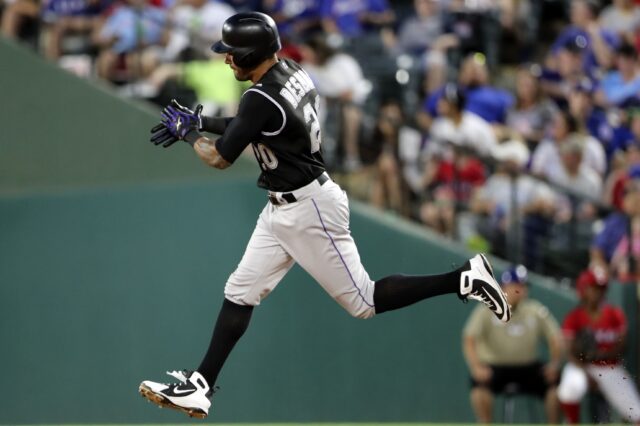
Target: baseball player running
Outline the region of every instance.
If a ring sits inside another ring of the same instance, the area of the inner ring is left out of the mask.
[[[233,71],[236,79],[255,83],[243,95],[234,118],[214,118],[201,115],[201,105],[192,111],[174,102],[163,110],[162,123],[152,129],[152,143],[166,147],[179,140],[189,143],[201,159],[210,166],[220,169],[230,167],[249,143],[262,170],[257,184],[268,193],[268,202],[262,211],[241,261],[224,286],[225,299],[214,328],[209,348],[197,370],[168,372],[178,381],[169,385],[145,380],[139,387],[140,394],[158,405],[178,409],[193,417],[204,418],[209,414],[210,400],[219,372],[232,349],[248,327],[253,310],[275,287],[297,261],[336,301],[354,317],[367,318],[442,294],[453,293],[463,300],[470,299],[484,302],[502,322],[510,319],[510,308],[485,256],[479,253],[458,269],[444,274],[427,276],[395,275],[372,281],[364,268],[349,230],[349,210],[347,195],[326,173],[321,153],[322,134],[318,117],[319,97],[308,74],[296,62],[276,57],[281,45],[274,21],[265,14],[250,12],[233,15],[224,23],[222,40],[212,46],[213,51],[226,55],[225,61]],[[216,140],[206,138],[200,131],[222,135]]]

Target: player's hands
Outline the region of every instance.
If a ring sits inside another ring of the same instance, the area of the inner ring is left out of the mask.
[[[169,147],[174,143],[180,139],[176,137],[167,129],[163,123],[160,123],[152,128],[151,131],[152,134],[150,140],[154,145],[161,145],[165,148]]]
[[[200,130],[202,105],[198,105],[193,113],[193,114],[183,112],[183,111],[169,104],[163,111],[161,115],[162,117],[162,122],[169,132],[170,134],[179,139],[183,140],[186,134],[193,130]]]
[[[164,108],[164,112],[167,112],[169,106],[176,110],[181,113],[190,116],[198,121],[198,126],[197,130],[202,130],[202,114],[201,116],[202,109],[202,105],[198,105],[195,111],[191,109],[180,104],[176,99],[171,99],[170,105]]]
[[[162,122],[151,129],[152,134],[150,140],[155,145],[161,145],[166,148],[170,146],[177,141],[183,139],[186,134],[192,130],[199,130],[202,125],[202,105],[198,105],[194,111],[181,105],[173,98],[171,104],[164,108],[162,115]]]
[[[479,383],[488,383],[491,378],[493,373],[491,368],[488,366],[483,364],[479,364],[472,368],[471,373],[475,381]]]

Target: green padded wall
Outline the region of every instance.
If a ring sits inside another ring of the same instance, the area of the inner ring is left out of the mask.
[[[44,61],[34,53],[5,40],[0,35],[0,95],[3,101],[0,123],[2,127],[0,138],[0,193],[10,193],[15,191],[60,189],[70,187],[123,184],[134,182],[201,178],[211,175],[207,168],[193,165],[192,154],[186,145],[165,149],[154,147],[149,141],[149,129],[157,122],[158,112],[142,104],[125,103],[105,89],[82,80]],[[249,162],[240,162],[227,176],[244,174],[258,167]]]
[[[235,181],[75,192],[62,195],[5,196],[0,201],[0,340],[5,343],[2,353],[3,379],[13,389],[0,399],[0,423],[97,422],[175,422],[182,418],[178,414],[161,412],[136,395],[137,384],[144,378],[164,379],[163,371],[196,366],[204,350],[221,301],[224,281],[238,262],[265,197],[249,178]],[[295,268],[256,312],[249,330],[220,378],[221,390],[214,400],[215,421],[462,421],[471,419],[467,403],[467,376],[460,351],[460,329],[474,304],[464,305],[454,296],[438,298],[366,321],[349,318],[303,271]],[[408,273],[433,273],[447,270],[464,259],[452,246],[429,239],[412,227],[397,228],[355,206],[352,227],[365,264],[374,278],[400,271]],[[550,302],[553,311],[565,311],[571,301],[536,286],[533,293]]]

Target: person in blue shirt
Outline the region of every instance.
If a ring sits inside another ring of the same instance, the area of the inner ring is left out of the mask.
[[[262,0],[218,0],[231,6],[236,10],[240,12],[243,11],[262,11]]]
[[[613,32],[603,29],[598,22],[598,10],[599,6],[596,0],[572,0],[570,17],[571,21],[571,25],[561,32],[552,45],[550,51],[551,56],[550,60],[552,63],[559,51],[571,40],[578,39],[584,46],[585,52],[583,58],[583,71],[589,75],[593,75],[598,67],[604,69],[608,69],[613,63],[613,54],[620,41],[617,35]]]
[[[515,104],[515,98],[511,93],[505,90],[494,87],[489,84],[489,74],[484,55],[476,53],[469,56],[463,61],[458,78],[458,83],[464,90],[466,98],[465,110],[474,113],[490,123],[499,123],[504,124],[508,110]],[[438,102],[444,93],[444,86],[431,94],[424,101],[422,109],[418,114],[417,121],[424,130],[428,130],[432,119],[438,116],[437,107]]]
[[[395,15],[393,11],[386,0],[319,0],[320,13],[325,31],[331,33],[338,33],[347,38],[353,38],[361,35],[371,29],[383,27],[391,25],[395,20]]]
[[[119,58],[124,58],[125,62],[132,63],[131,58],[127,58],[128,55],[144,47],[158,45],[161,41],[165,27],[167,15],[167,10],[153,6],[146,0],[127,0],[121,2],[108,16],[94,36],[94,44],[100,48],[96,63],[97,72],[100,77],[109,80],[113,80],[113,70]]]
[[[634,46],[627,43],[622,43],[617,50],[615,58],[616,69],[607,73],[601,81],[600,86],[601,91],[598,94],[598,99],[604,106],[624,106],[631,102],[636,102],[640,101],[640,69],[638,66],[638,53]]]
[[[590,256],[592,264],[607,267],[619,243],[628,233],[630,229],[630,217],[640,217],[640,165],[636,165],[629,168],[627,178],[624,187],[624,195],[622,201],[622,209],[612,212],[605,220],[603,228],[594,238],[591,245]]]
[[[269,14],[276,22],[280,36],[289,39],[304,38],[305,35],[320,28],[320,15],[319,2],[315,0],[266,0],[262,3],[266,14]]]
[[[544,93],[550,97],[556,104],[559,108],[564,109],[568,108],[569,96],[575,88],[584,84],[590,85],[595,87],[597,84],[594,74],[590,74],[585,71],[583,66],[584,60],[588,54],[586,37],[580,35],[566,40],[563,45],[559,47],[550,66],[543,68],[540,80]]]
[[[166,11],[160,8],[152,6],[145,1],[129,0],[122,3],[110,14],[100,29],[98,41],[108,46],[116,54],[122,54],[130,52],[141,46],[146,46],[160,43],[166,20]]]
[[[571,90],[567,96],[569,111],[576,119],[584,130],[600,142],[604,149],[608,159],[610,159],[618,144],[618,139],[626,137],[626,130],[617,111],[604,109],[594,103],[594,95],[598,88],[591,80],[585,78],[581,81]]]
[[[51,60],[56,60],[62,55],[62,41],[66,35],[70,34],[85,35],[89,41],[90,34],[94,32],[98,26],[100,21],[100,15],[110,4],[110,0],[44,0],[42,7],[42,19],[45,24],[47,35],[44,48],[45,56]]]

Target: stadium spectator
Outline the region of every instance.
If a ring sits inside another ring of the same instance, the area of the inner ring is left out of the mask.
[[[319,0],[321,18],[324,30],[328,33],[340,34],[344,37],[351,39],[362,35],[368,31],[375,31],[381,28],[391,26],[395,20],[395,13],[389,6],[386,0]]]
[[[379,152],[374,164],[373,186],[370,200],[371,204],[381,209],[389,208],[398,213],[407,212],[404,185],[402,181],[401,164],[399,156],[399,145],[400,133],[403,126],[403,113],[400,105],[397,101],[391,100],[382,103],[379,109],[373,139],[379,147]]]
[[[557,322],[547,308],[539,302],[528,298],[528,287],[525,267],[521,265],[509,269],[502,274],[501,283],[512,309],[513,314],[510,322],[506,324],[499,324],[479,309],[474,309],[465,326],[463,334],[463,346],[465,359],[471,375],[471,404],[478,423],[491,423],[493,419],[493,405],[494,395],[503,393],[509,389],[518,393],[527,394],[544,399],[546,416],[549,423],[559,423],[559,409],[556,394],[556,387],[559,375],[562,352],[562,343],[561,334]],[[545,362],[538,358],[539,347],[543,342],[548,346],[549,359]]]
[[[447,74],[447,50],[458,46],[460,40],[452,33],[444,31],[442,4],[439,0],[414,0],[414,6],[415,14],[406,19],[401,25],[395,40],[394,50],[396,54],[410,55],[418,64],[417,68],[425,75],[425,87],[428,94],[445,84]]]
[[[619,39],[616,34],[602,27],[598,22],[599,5],[596,0],[571,0],[570,15],[571,25],[563,30],[551,46],[549,62],[553,63],[560,49],[574,39],[584,50],[582,67],[584,72],[591,76],[597,71],[597,66],[606,69],[613,65],[613,53],[619,42]]]
[[[573,218],[583,222],[590,222],[595,218],[596,210],[595,203],[599,201],[602,190],[602,179],[597,173],[583,162],[583,155],[585,148],[585,138],[578,134],[572,134],[560,145],[559,150],[561,161],[561,167],[552,175],[548,176],[549,181],[555,186],[562,190],[557,192],[556,201],[556,209],[555,222],[560,223],[567,223]]]
[[[634,33],[640,26],[640,10],[633,0],[613,0],[613,2],[604,8],[600,14],[599,20],[603,29],[617,34],[620,38],[629,40],[629,36]]]
[[[630,226],[627,234],[624,235],[614,250],[610,263],[610,273],[619,281],[625,283],[636,283],[640,277],[640,268],[637,266],[640,265],[640,217],[634,216],[630,218]],[[638,185],[638,182],[629,183]]]
[[[502,5],[508,3],[491,0],[470,1],[458,0],[443,2],[446,6],[445,23],[446,31],[455,34],[459,41],[459,52],[464,57],[474,52],[482,52],[488,65],[492,70],[497,68],[499,61],[499,53],[501,32],[502,28],[499,15],[503,14]],[[505,14],[510,13],[505,10]]]
[[[515,94],[516,100],[514,106],[508,111],[505,126],[501,133],[507,134],[514,132],[526,141],[530,149],[534,149],[544,136],[545,129],[547,124],[558,111],[557,107],[542,92],[538,79],[541,72],[540,67],[535,65],[521,67],[518,71],[516,77]]]
[[[210,116],[232,116],[236,111],[242,92],[248,88],[249,84],[238,82],[224,61],[224,56],[218,55],[207,49],[205,53],[206,57],[189,61],[163,64],[156,68],[147,79],[131,88],[131,95],[149,98],[159,105],[167,105],[171,99],[177,97],[184,99],[189,97],[177,96],[176,92],[181,93],[189,90],[194,92],[193,104],[199,103],[203,105],[203,114]]]
[[[303,65],[314,82],[318,92],[327,102],[328,109],[336,110],[340,125],[338,131],[338,142],[344,151],[344,158],[342,165],[346,171],[354,171],[360,169],[362,164],[360,159],[359,148],[360,129],[363,115],[362,106],[371,91],[371,84],[364,78],[361,67],[353,57],[346,53],[339,50],[337,46],[331,44],[332,38],[319,34],[306,41],[301,47],[301,51],[303,58]]]
[[[501,63],[522,63],[531,60],[537,47],[540,22],[539,22],[542,12],[542,6],[538,1],[532,0],[509,0],[497,2],[500,6],[500,12],[499,19],[502,31],[500,42],[501,46],[500,57]]]
[[[421,205],[419,213],[421,221],[440,234],[452,237],[456,236],[456,216],[459,210],[468,208],[468,204],[474,191],[483,184],[486,178],[485,168],[481,161],[471,155],[469,150],[454,144],[449,152],[443,155],[433,155],[427,164],[423,178],[423,194],[427,194],[426,199]]]
[[[533,152],[531,166],[531,171],[535,174],[541,177],[553,180],[560,180],[556,177],[563,174],[563,168],[561,160],[560,149],[561,145],[567,141],[569,137],[578,132],[578,122],[571,114],[565,111],[561,111],[555,116],[551,125],[550,138],[544,139]],[[592,137],[583,135],[584,141],[584,150],[582,158],[585,165],[595,171],[598,175],[603,176],[606,170],[606,158],[604,150],[600,143]]]
[[[640,165],[640,141],[633,138],[625,142],[624,146],[614,152],[611,163],[611,169],[605,181],[603,195],[603,201],[606,205],[610,205],[619,210],[622,210],[623,199],[625,190],[625,184],[630,178],[630,174],[633,173],[635,168]],[[632,118],[632,124],[636,131],[640,131],[640,117]]]
[[[262,12],[262,0],[222,0],[222,2],[227,4],[239,12],[257,11]]]
[[[574,89],[582,84],[587,80],[593,80],[592,76],[584,71],[583,66],[584,59],[586,56],[586,48],[587,44],[585,37],[581,35],[576,36],[566,40],[558,49],[554,57],[551,67],[544,68],[541,76],[541,86],[546,94],[561,108],[566,108],[568,105],[568,96]]]
[[[621,308],[606,303],[607,277],[604,271],[596,269],[584,270],[577,279],[576,288],[580,304],[565,317],[562,327],[567,343],[569,361],[563,369],[558,390],[558,397],[568,423],[573,424],[579,423],[580,411],[580,403],[588,390],[590,381],[596,384],[603,396],[625,421],[640,423],[640,398],[633,379],[625,369],[621,361],[627,337],[627,319]]]
[[[448,83],[443,90],[437,106],[438,115],[431,126],[430,131],[430,138],[433,142],[443,146],[448,143],[469,149],[477,154],[488,156],[497,143],[493,129],[486,121],[467,108],[467,97],[464,90],[453,83]]]
[[[2,13],[2,18],[0,26],[0,30],[3,36],[16,39],[21,37],[29,24],[36,24],[40,16],[40,12],[41,8],[39,0],[14,0],[12,1],[6,1]]]
[[[489,85],[489,73],[484,55],[476,53],[469,56],[463,61],[458,77],[458,85],[464,89],[466,100],[465,109],[475,114],[492,124],[505,122],[507,112],[514,102],[513,96],[507,91]],[[424,131],[428,131],[432,121],[438,114],[438,102],[444,93],[444,86],[427,97],[423,104],[422,110],[418,112],[416,119],[419,125]]]
[[[273,17],[278,26],[279,35],[286,40],[297,40],[306,38],[309,35],[321,29],[321,23],[318,2],[313,0],[264,0],[263,5],[265,12]]]
[[[578,83],[578,85],[569,92],[567,97],[569,113],[577,120],[579,132],[591,135],[593,140],[589,143],[595,146],[596,142],[602,147],[606,156],[605,163],[612,148],[617,143],[616,139],[621,137],[622,133],[620,128],[621,124],[616,110],[605,109],[595,105],[594,100],[595,87],[592,81],[585,78]],[[604,163],[602,168],[598,170],[601,176],[608,170]],[[589,147],[592,149],[597,149],[600,155],[601,149]]]
[[[608,72],[600,82],[600,90],[598,93],[598,99],[601,104],[605,106],[624,106],[631,102],[636,102],[640,101],[640,69],[638,65],[638,53],[636,49],[633,45],[624,42],[616,51],[615,59],[616,69]]]
[[[485,168],[474,156],[481,155],[488,156],[497,142],[492,128],[488,123],[473,113],[465,110],[466,99],[463,91],[453,83],[448,83],[444,89],[443,95],[438,102],[438,117],[434,120],[429,133],[429,143],[426,148],[427,160],[422,180],[423,193],[427,195],[420,207],[419,215],[422,222],[443,235],[454,236],[456,208],[467,205],[473,191],[485,181]]]
[[[198,58],[203,51],[210,48],[213,42],[221,38],[223,22],[236,12],[230,5],[216,1],[200,0],[180,0],[171,11],[169,19],[170,27],[166,45],[156,59],[149,58],[149,63],[155,59],[165,62],[174,62],[180,60],[190,59],[194,51]]]
[[[507,245],[507,234],[516,227],[520,230],[523,226],[524,218],[531,217],[538,218],[542,224],[555,213],[554,194],[547,185],[524,173],[529,156],[529,151],[523,142],[515,140],[497,145],[493,150],[493,156],[498,163],[494,173],[489,177],[484,185],[476,191],[471,200],[470,209],[475,216],[475,228],[481,237],[489,242],[494,253],[506,257],[509,249]],[[527,231],[533,231],[537,228],[531,227]]]
[[[93,38],[94,43],[100,50],[96,60],[96,71],[98,76],[106,80],[115,81],[125,79],[115,74],[119,64],[124,63],[128,72],[127,81],[148,75],[151,71],[141,56],[143,49],[160,44],[165,27],[166,19],[166,11],[153,5],[147,0],[121,0],[100,26]]]
[[[601,230],[597,233],[592,242],[590,253],[591,264],[596,266],[602,269],[607,270],[621,241],[628,235],[634,221],[640,218],[640,166],[637,165],[630,168],[626,177],[623,181],[623,195],[621,205],[622,209],[611,213],[607,217]]]
[[[586,138],[579,134],[575,133],[569,136],[559,147],[561,167],[554,173],[547,176],[550,182],[564,188],[570,188],[574,193],[586,198],[599,198],[602,188],[602,181],[598,173],[583,162],[583,157],[586,144]]]
[[[45,32],[46,32],[44,48],[45,56],[51,60],[57,60],[63,52],[63,44],[67,36],[72,35],[80,35],[88,48],[91,34],[97,29],[100,23],[100,15],[110,3],[108,0],[47,0],[43,3],[42,14],[42,19],[45,24]]]

